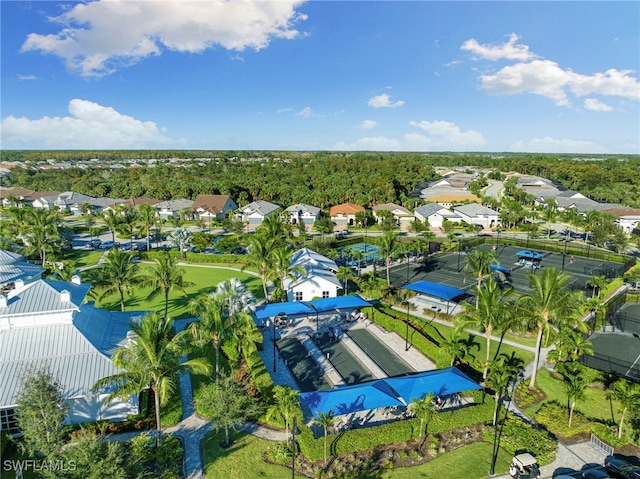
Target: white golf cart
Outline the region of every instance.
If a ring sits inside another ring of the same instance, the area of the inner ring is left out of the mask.
[[[540,475],[540,471],[535,457],[528,453],[524,453],[515,456],[512,461],[510,467],[510,476],[514,479],[537,479]]]

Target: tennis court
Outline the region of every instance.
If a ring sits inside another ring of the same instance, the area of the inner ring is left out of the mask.
[[[348,257],[347,254],[349,251],[354,252],[361,252],[363,256],[360,263],[364,265],[381,259],[378,246],[364,243],[358,243],[341,248],[337,250],[345,260],[346,258],[348,266],[358,266],[358,259]]]
[[[597,332],[588,339],[593,343],[594,356],[585,355],[581,360],[582,363],[592,368],[640,382],[640,335],[618,332]]]
[[[389,377],[409,374],[416,371],[404,361],[396,354],[384,345],[379,339],[366,329],[359,328],[350,330],[347,334]]]
[[[615,313],[612,319],[616,328],[624,332],[640,335],[640,304],[625,304]]]
[[[306,392],[320,390],[330,389],[332,386],[326,378],[322,369],[318,364],[309,354],[306,348],[300,342],[297,338],[285,338],[276,342],[281,355],[286,362],[301,391]]]

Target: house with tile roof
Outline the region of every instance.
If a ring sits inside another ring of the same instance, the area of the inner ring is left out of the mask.
[[[250,230],[254,229],[261,225],[265,218],[277,212],[281,207],[276,204],[261,200],[257,200],[247,205],[239,208],[238,209],[238,215],[241,221],[246,224]]]
[[[301,223],[305,225],[308,229],[312,228],[315,221],[320,218],[321,208],[315,206],[304,204],[295,204],[288,207],[284,211],[284,215],[290,223],[295,225]]]
[[[210,222],[212,219],[220,220],[224,219],[229,211],[234,211],[237,209],[237,205],[233,199],[228,195],[203,194],[199,194],[195,199],[191,207],[192,212],[202,219]]]
[[[287,292],[287,301],[309,301],[316,298],[323,298],[336,297],[342,286],[340,282],[335,275],[338,269],[337,265],[333,260],[307,248],[304,248],[295,252],[290,259],[291,266],[301,267],[301,271],[296,272],[293,277],[286,278],[283,282],[283,290]]]
[[[110,390],[93,391],[93,386],[98,380],[118,372],[110,358],[117,347],[128,340],[129,322],[140,319],[144,312],[109,312],[84,301],[91,286],[83,283],[77,275],[69,282],[38,279],[29,283],[17,281],[14,289],[0,296],[0,403],[0,429],[16,431],[15,411],[18,406],[16,399],[21,386],[21,380],[29,369],[45,368],[61,381],[68,408],[67,422],[71,424],[100,420],[118,421],[125,420],[129,415],[138,413],[138,398],[134,395],[125,400],[116,400],[107,404],[106,399]]]
[[[337,227],[353,226],[356,222],[356,213],[365,211],[365,207],[349,203],[338,204],[330,208],[330,217]]]

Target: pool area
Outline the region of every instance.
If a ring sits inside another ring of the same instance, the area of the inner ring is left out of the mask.
[[[353,266],[358,266],[358,259],[354,257],[349,257],[348,252],[356,253],[357,254],[362,253],[361,265],[364,265],[382,259],[380,255],[378,246],[364,243],[358,243],[338,249],[343,259],[346,260],[348,265]]]

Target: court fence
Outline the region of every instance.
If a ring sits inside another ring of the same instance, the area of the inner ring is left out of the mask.
[[[597,370],[612,374],[619,377],[640,381],[640,368],[634,363],[599,353],[595,353],[592,355],[584,355],[580,358],[580,362],[584,365]]]

